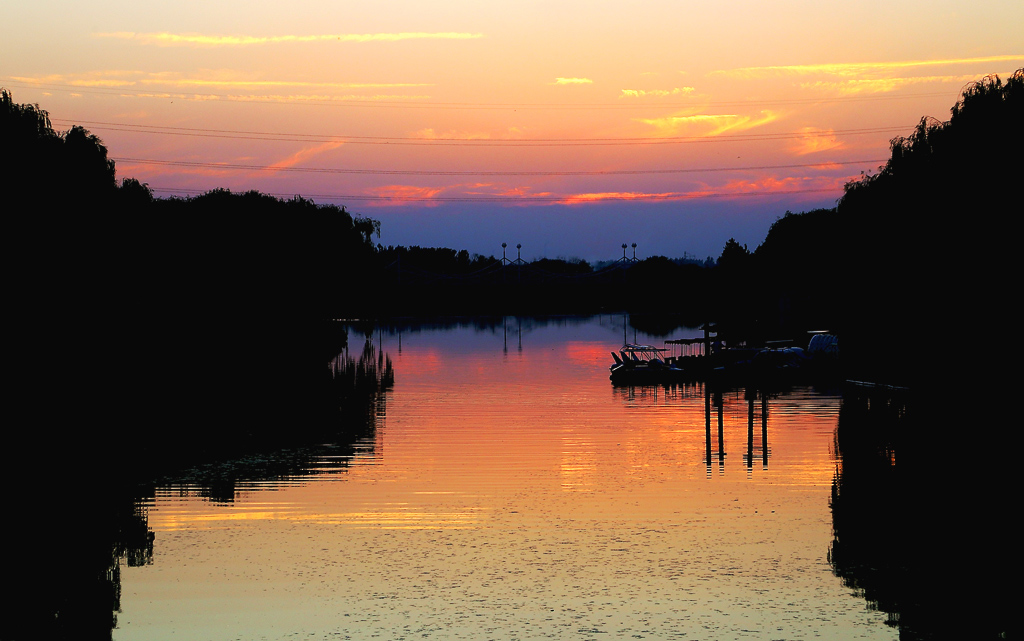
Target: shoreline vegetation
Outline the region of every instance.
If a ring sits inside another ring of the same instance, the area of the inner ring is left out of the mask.
[[[118,177],[102,141],[79,126],[58,133],[38,105],[17,105],[8,91],[0,91],[0,129],[5,151],[2,171],[18,378],[10,392],[27,411],[10,425],[3,457],[5,481],[17,489],[13,508],[25,526],[4,533],[11,550],[31,543],[40,555],[19,555],[11,571],[21,585],[0,639],[110,637],[119,598],[119,558],[138,565],[152,558],[153,540],[135,499],[152,491],[154,481],[198,469],[196,482],[216,501],[233,495],[230,479],[292,469],[313,444],[335,443],[344,449],[367,434],[395,377],[389,361],[369,341],[375,322],[404,317],[588,314],[625,311],[654,333],[715,321],[724,336],[756,341],[803,337],[807,329],[828,329],[840,334],[845,377],[911,389],[899,402],[854,393],[839,423],[844,468],[837,478],[834,566],[845,582],[899,617],[914,587],[894,586],[892,577],[921,576],[922,585],[972,593],[963,597],[993,629],[949,628],[977,638],[1007,634],[1008,593],[997,592],[1011,530],[1003,489],[1011,486],[1008,448],[996,447],[982,479],[942,475],[935,464],[976,465],[955,457],[970,426],[981,424],[993,441],[1019,420],[1006,408],[1011,376],[998,366],[1009,354],[977,328],[1008,321],[1018,272],[1012,222],[1022,208],[1020,178],[1024,170],[1024,68],[1005,81],[991,76],[966,88],[946,123],[924,118],[911,134],[891,140],[891,158],[878,172],[848,184],[836,208],[781,215],[754,251],[730,239],[716,260],[653,258],[593,265],[577,259],[544,259],[525,264],[451,249],[378,246],[380,224],[336,206],[219,189],[195,197],[156,199],[144,183]],[[921,639],[944,629],[935,602],[912,602]],[[977,542],[978,557],[929,566],[951,539]],[[248,458],[258,469],[219,473],[215,461]],[[366,318],[364,336],[344,332],[336,318]],[[983,384],[980,408],[958,386],[973,379]],[[96,502],[67,499],[69,488],[88,487]],[[875,430],[870,411],[901,418]],[[279,459],[260,458],[264,451],[293,452]],[[950,515],[949,500],[970,507]],[[898,498],[877,507],[894,486]]]
[[[1024,72],[1021,68],[1005,81],[993,75],[966,87],[946,123],[924,117],[911,134],[891,140],[891,158],[878,172],[847,184],[836,208],[780,215],[754,251],[730,238],[718,259],[625,258],[594,265],[578,259],[512,260],[442,248],[380,246],[380,222],[299,197],[283,200],[254,191],[235,194],[220,188],[192,198],[154,198],[148,187],[131,177],[120,180],[101,140],[80,126],[58,133],[40,106],[17,104],[7,90],[0,91],[0,130],[5,144],[4,193],[8,195],[8,238],[20,377],[15,392],[40,410],[15,439],[37,440],[59,422],[75,425],[82,415],[101,416],[116,441],[133,440],[139,455],[121,466],[151,468],[154,456],[177,461],[193,446],[136,435],[131,426],[143,419],[153,433],[166,433],[197,422],[227,426],[210,432],[208,440],[260,442],[280,423],[337,423],[338,408],[323,400],[330,384],[324,365],[347,345],[348,337],[335,318],[358,318],[377,323],[400,318],[629,313],[633,324],[655,335],[714,322],[725,342],[808,341],[807,330],[830,330],[841,337],[843,375],[849,379],[910,388],[923,393],[942,389],[950,376],[991,372],[1002,355],[975,336],[977,326],[1008,320],[1013,296],[1002,284],[1016,273],[1016,242],[1009,230],[1013,212],[1021,210],[1019,176],[1024,174]],[[65,449],[75,451],[91,437],[74,429]]]
[[[547,258],[527,262],[440,248],[381,246],[379,221],[351,215],[344,206],[320,205],[298,196],[286,201],[254,191],[235,194],[220,188],[195,197],[155,199],[148,186],[128,177],[119,183],[103,142],[80,126],[58,133],[41,107],[17,104],[5,89],[0,96],[0,115],[5,143],[4,191],[14,199],[9,223],[15,261],[24,277],[15,279],[15,297],[27,310],[51,316],[58,311],[96,324],[98,313],[127,325],[149,325],[191,358],[212,358],[224,365],[241,360],[254,340],[265,350],[286,347],[270,358],[292,359],[313,326],[333,318],[360,318],[625,313],[673,319],[679,327],[715,322],[728,340],[806,339],[807,329],[826,329],[839,333],[850,377],[887,384],[914,385],[925,375],[914,370],[942,340],[941,316],[957,329],[1008,313],[1008,297],[995,285],[1001,275],[1013,273],[1007,215],[1020,208],[1022,86],[1024,68],[1005,81],[993,75],[966,87],[946,123],[924,117],[911,134],[891,140],[891,158],[878,172],[848,183],[836,208],[781,215],[753,251],[730,238],[717,259],[671,258],[623,259],[592,265],[581,259]],[[207,342],[201,354],[189,354],[189,346]]]

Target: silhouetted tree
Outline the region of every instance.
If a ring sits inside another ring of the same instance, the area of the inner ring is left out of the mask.
[[[892,158],[875,174],[848,184],[838,207],[842,240],[846,243],[844,299],[848,305],[843,315],[848,332],[844,354],[861,356],[864,360],[855,365],[866,375],[883,374],[893,382],[923,382],[940,370],[933,364],[944,343],[942,327],[973,327],[1009,317],[1011,299],[1001,287],[1003,277],[1016,272],[1012,213],[1021,209],[1019,177],[1024,171],[1024,70],[1017,70],[1005,84],[995,75],[966,87],[948,123],[924,118],[910,135],[891,140]],[[958,367],[983,367],[982,349],[957,353]],[[880,351],[879,345],[893,345],[893,327],[916,336],[897,350]]]

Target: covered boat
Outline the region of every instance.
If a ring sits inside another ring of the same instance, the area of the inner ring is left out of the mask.
[[[684,371],[674,363],[668,363],[664,360],[663,356],[667,349],[647,345],[625,344],[617,353],[611,352],[615,362],[610,369],[610,377],[613,383],[617,383],[630,385],[637,384],[654,384],[678,380],[683,377]]]

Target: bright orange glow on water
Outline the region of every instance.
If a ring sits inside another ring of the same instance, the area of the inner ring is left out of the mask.
[[[371,456],[357,457],[347,469],[332,474],[247,484],[232,504],[218,504],[162,490],[148,512],[156,539],[153,565],[126,570],[116,639],[199,638],[282,638],[292,633],[315,638],[400,638],[531,638],[609,634],[617,638],[718,637],[791,638],[814,633],[833,638],[895,638],[895,632],[836,579],[825,557],[832,537],[829,504],[838,398],[803,387],[773,398],[747,400],[742,389],[722,395],[723,457],[719,459],[718,408],[711,402],[712,461],[706,463],[705,391],[700,383],[676,388],[613,388],[607,379],[608,352],[621,345],[621,329],[591,325],[528,328],[520,335],[462,329],[405,334],[398,354],[396,337],[384,337],[383,348],[395,360],[396,382]],[[762,418],[766,408],[768,460],[765,465]]]

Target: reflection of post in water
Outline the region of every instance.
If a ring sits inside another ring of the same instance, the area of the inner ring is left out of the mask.
[[[508,331],[507,324],[507,317],[503,315],[502,317],[503,339],[503,353],[507,355],[508,353],[508,346],[507,335]],[[522,318],[517,316],[518,349],[521,353],[523,349],[522,338]]]
[[[756,397],[756,390],[748,388],[745,393],[748,409],[747,434],[747,451],[745,456],[745,460],[748,472],[752,470],[753,452],[753,434],[754,412],[754,401]]]
[[[768,408],[767,395],[762,393],[761,397],[762,411],[762,461],[763,469],[767,469],[768,465],[769,450],[768,445]]]
[[[715,398],[717,410],[718,428],[718,455],[720,470],[724,472],[724,460],[725,456],[724,443],[724,400],[721,391],[716,391]]]
[[[704,384],[705,413],[706,450],[706,456],[705,461],[709,478],[711,474],[711,459],[712,455],[711,444],[711,393],[709,384]]]
[[[748,405],[747,444],[747,449],[745,460],[748,470],[752,469],[755,452],[754,441],[755,401],[758,395],[758,390],[749,387],[746,392],[746,398]],[[761,405],[761,441],[760,448],[763,469],[767,469],[769,452],[767,440],[768,410],[768,394],[762,390],[760,393]]]
[[[747,445],[743,460],[749,472],[752,468],[754,458],[759,452],[763,469],[767,469],[769,456],[768,437],[768,393],[753,388],[744,390],[747,403]],[[724,398],[722,390],[713,390],[711,385],[705,384],[704,390],[705,408],[705,459],[708,475],[710,475],[712,463],[717,455],[720,471],[724,471],[725,450],[724,439]],[[761,417],[760,443],[755,442],[754,425],[757,414],[755,403],[760,393],[761,403],[760,413]],[[717,450],[712,449],[712,402],[714,405],[717,417]]]
[[[724,460],[725,456],[724,443],[724,401],[722,392],[718,390],[711,391],[711,385],[705,384],[705,415],[706,437],[706,462],[708,475],[711,475],[711,465],[714,453],[712,449],[711,422],[711,411],[712,397],[717,412],[718,440],[717,456],[720,470],[724,472]]]

